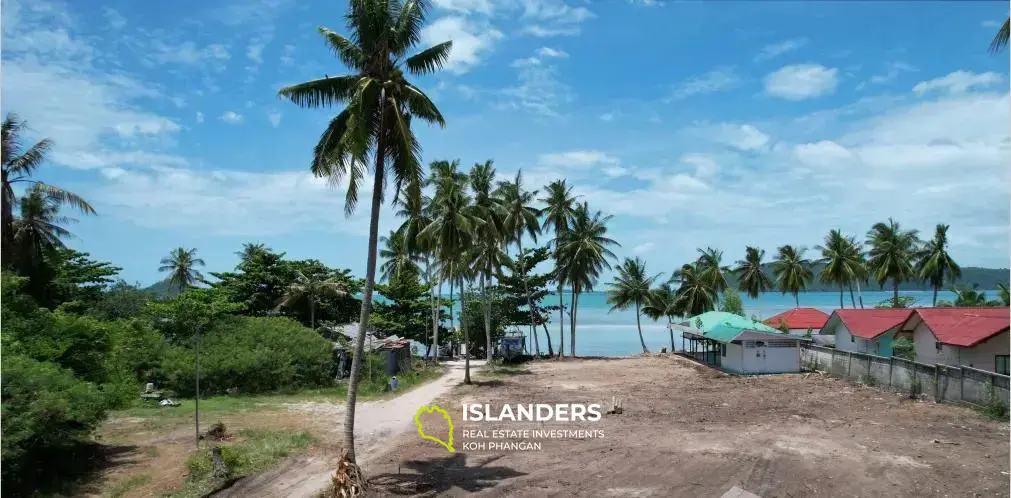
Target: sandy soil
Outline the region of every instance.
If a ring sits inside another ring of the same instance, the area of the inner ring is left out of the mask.
[[[404,433],[385,443],[391,450],[373,458],[367,469],[375,495],[456,496],[474,494],[486,496],[662,496],[718,497],[735,487],[762,496],[1009,496],[1009,424],[986,421],[968,408],[919,401],[815,374],[744,377],[725,376],[677,357],[603,360],[545,361],[533,364],[528,373],[457,388],[437,402],[444,408],[453,407],[457,452],[451,453],[414,433]],[[496,412],[503,403],[601,403],[608,409],[613,396],[623,400],[622,415],[606,415],[598,422],[463,422],[459,403],[490,403]],[[464,450],[463,430],[525,429],[602,429],[604,438],[541,440],[541,450]]]

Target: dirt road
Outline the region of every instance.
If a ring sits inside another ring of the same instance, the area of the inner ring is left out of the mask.
[[[355,413],[356,451],[359,463],[367,475],[374,456],[384,451],[383,445],[394,436],[413,429],[413,417],[420,406],[429,404],[461,383],[464,377],[464,361],[454,361],[444,363],[450,370],[438,379],[391,399],[359,404]],[[222,497],[312,497],[326,486],[333,471],[334,455],[295,457],[274,469],[259,475],[244,479],[232,487],[215,495]],[[344,405],[317,403],[292,407],[295,411],[308,410],[333,420],[331,439],[339,440],[343,427]],[[471,360],[471,371],[484,364],[484,360]]]

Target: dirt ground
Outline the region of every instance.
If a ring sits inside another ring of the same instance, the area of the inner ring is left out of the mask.
[[[968,408],[924,402],[816,374],[738,377],[721,374],[676,357],[601,360],[543,361],[530,365],[528,373],[511,375],[456,389],[436,401],[453,415],[455,454],[411,431],[391,438],[388,452],[371,458],[367,469],[374,495],[457,496],[475,494],[486,496],[668,496],[719,497],[735,486],[763,497],[856,496],[1009,496],[1009,424],[987,421]],[[503,404],[550,403],[598,403],[609,409],[613,397],[622,398],[623,413],[592,422],[478,422],[462,420],[461,403],[489,403],[496,414]],[[498,429],[574,429],[603,430],[604,436],[579,439],[540,439],[541,450],[464,450],[465,444],[481,441],[463,436],[465,431]]]

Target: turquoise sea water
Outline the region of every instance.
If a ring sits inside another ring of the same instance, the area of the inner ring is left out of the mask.
[[[602,292],[580,294],[578,306],[576,334],[576,355],[593,356],[623,356],[641,353],[634,310],[608,312],[610,307],[606,302],[606,294]],[[757,315],[763,320],[796,306],[793,296],[776,293],[765,293],[755,300],[742,295],[743,305],[746,316]],[[651,351],[658,351],[662,345],[670,348],[670,337],[664,321],[654,322],[643,316],[642,327],[644,340]],[[800,306],[817,308],[829,313],[839,307],[839,292],[811,292],[800,294]],[[891,291],[865,291],[863,295],[864,307],[870,308],[880,301],[891,298]],[[914,297],[918,306],[931,306],[932,291],[900,291],[900,295]],[[559,331],[559,316],[556,310],[548,327],[553,345],[557,348]],[[537,331],[541,351],[547,353],[547,341],[542,328]],[[564,323],[566,355],[569,351],[569,335],[568,318],[566,314]],[[939,292],[938,300],[954,301],[955,295],[951,292]],[[558,301],[557,295],[546,296],[544,304],[557,305]],[[845,307],[851,308],[849,293],[845,293]],[[985,291],[988,298],[996,298],[996,291]],[[680,338],[675,333],[675,346],[681,350]],[[563,293],[567,307],[570,299],[569,293]],[[529,348],[533,348],[533,339],[528,339]]]

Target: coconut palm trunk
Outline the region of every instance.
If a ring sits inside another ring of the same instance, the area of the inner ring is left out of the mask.
[[[938,292],[938,288],[939,286],[935,284],[934,286],[933,284],[933,290],[932,307],[936,307],[937,298]]]
[[[521,278],[523,283],[529,310],[530,318],[530,330],[534,340],[536,356],[539,357],[540,353],[538,335],[536,332],[534,317],[534,310],[526,276],[526,267],[521,265]],[[521,260],[523,254],[522,237],[516,240]]]
[[[559,334],[560,343],[558,353],[558,357],[560,358],[564,357],[564,307],[563,286],[560,282],[558,287],[559,307]]]
[[[670,336],[671,346],[671,350],[670,350],[672,354],[676,351],[673,330],[672,324],[673,325],[672,319],[668,316],[668,328]]]
[[[357,396],[361,377],[361,369],[365,338],[369,323],[375,280],[378,244],[378,228],[384,180],[385,156],[384,134],[380,133],[376,150],[373,193],[370,217],[369,238],[365,284],[361,308],[358,333],[355,339],[347,397],[344,427],[344,443],[350,462],[355,462],[354,428]],[[384,105],[380,104],[379,116],[385,116]],[[383,119],[380,117],[379,130],[383,129]],[[381,91],[381,102],[385,102],[385,97]]]
[[[311,329],[315,331],[315,318],[314,320],[315,312],[315,300],[313,296],[310,296],[309,300],[310,316]]]
[[[641,328],[640,304],[637,300],[635,304],[636,312],[637,326],[641,344],[644,353],[649,353],[648,349],[644,341]]]
[[[897,279],[893,279],[893,306],[897,308],[899,305],[899,298],[898,291],[899,283]]]
[[[451,333],[454,329],[454,284],[452,266],[451,262],[448,267],[449,274],[447,277],[450,283],[449,310],[449,329]]]
[[[799,307],[799,292],[794,291],[793,294],[795,298],[796,307]]]
[[[465,318],[466,294],[466,290],[464,286],[464,279],[460,278],[461,314],[461,326],[463,334],[463,342],[465,346],[465,352],[464,356],[465,362],[465,371],[464,384],[471,384],[470,369],[470,345],[467,325],[467,321]]]
[[[439,313],[439,300],[437,297],[437,293],[442,284],[442,280],[440,277],[438,284],[433,286],[431,290],[432,316],[432,323],[433,333],[432,348],[434,351],[434,358],[436,363],[438,363],[439,355],[438,337]]]
[[[482,273],[481,280],[481,290],[483,302],[484,325],[486,334],[486,358],[488,362],[492,361],[493,352],[492,351],[491,326],[490,305],[487,293],[486,280],[486,274]]]
[[[575,359],[575,339],[576,327],[577,311],[579,290],[578,289],[578,285],[573,286],[573,293],[571,299],[570,326],[570,357]]]
[[[858,279],[856,280],[855,280],[857,291],[857,295],[860,308],[863,310],[864,306],[862,298],[862,293],[859,279]]]
[[[856,309],[856,304],[852,285],[849,286],[849,291],[851,299],[851,306]]]
[[[840,308],[844,308],[844,288],[842,284],[840,284],[840,295],[839,293],[840,301]]]

